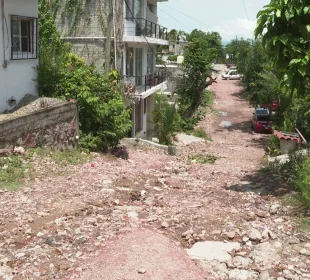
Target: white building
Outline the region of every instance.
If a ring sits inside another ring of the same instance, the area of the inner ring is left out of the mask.
[[[127,106],[132,107],[132,118],[134,125],[129,136],[145,138],[148,136],[148,131],[152,130],[154,126],[150,123],[151,117],[151,113],[154,107],[154,92],[167,89],[166,77],[163,71],[156,71],[156,45],[168,45],[167,34],[167,29],[159,25],[159,20],[157,16],[157,3],[169,0],[115,0],[111,6],[112,1],[108,0],[91,0],[85,1],[79,14],[74,13],[67,11],[63,0],[61,0],[61,6],[58,10],[56,20],[57,27],[64,39],[72,44],[72,51],[85,58],[86,62],[95,64],[98,70],[102,72],[106,71],[106,59],[115,60],[111,64],[113,69],[115,64],[120,72],[125,91],[130,87],[132,90],[131,94],[127,94],[128,98]],[[112,56],[107,56],[108,50],[111,52]],[[110,46],[108,42],[112,42]]]
[[[38,55],[38,0],[0,0],[0,18],[1,22],[0,35],[0,59],[1,63],[0,70],[0,112],[12,109],[24,95],[29,94],[35,95],[37,93],[36,86],[36,70]]]
[[[180,55],[184,53],[184,48],[188,46],[188,41],[178,40],[180,41],[169,41],[169,53],[172,53],[176,55]]]
[[[167,29],[159,25],[159,20],[157,16],[157,2],[163,2],[169,0],[128,0],[124,4],[124,32],[123,41],[125,45],[123,64],[123,74],[125,78],[125,89],[127,84],[134,85],[135,91],[134,97],[135,103],[133,106],[133,115],[134,127],[131,134],[132,137],[146,138],[150,132],[155,128],[151,122],[153,109],[155,104],[154,93],[158,91],[163,91],[167,89],[166,73],[162,70],[156,70],[156,49],[157,45],[168,45],[167,33]]]

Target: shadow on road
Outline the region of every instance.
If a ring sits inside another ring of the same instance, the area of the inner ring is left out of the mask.
[[[256,171],[252,173],[246,173],[242,179],[242,183],[229,186],[225,187],[227,189],[239,192],[251,192],[259,194],[262,196],[270,195],[279,197],[289,193],[293,191],[293,188],[287,183],[282,181],[280,177],[275,174],[270,170],[262,167],[261,169]]]
[[[231,126],[225,127],[221,127],[220,125],[223,120],[222,116],[219,121],[218,126],[216,130],[216,132],[220,132],[227,131],[232,132],[238,130],[248,135],[245,137],[249,137],[249,135],[253,136],[253,138],[248,142],[247,146],[254,146],[262,148],[266,148],[270,134],[257,133],[253,131],[253,130],[251,126],[250,120],[243,121],[237,122],[233,120],[232,121]],[[256,136],[259,135],[259,137]]]

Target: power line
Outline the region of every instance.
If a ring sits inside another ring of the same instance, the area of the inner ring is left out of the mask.
[[[183,12],[176,9],[164,3],[163,4],[171,9],[180,13],[189,18],[190,18],[195,21],[208,27],[209,28],[213,29],[215,28],[205,23],[200,21],[195,18],[192,17],[187,14],[183,13]],[[223,33],[232,38],[233,38],[235,37],[225,32],[221,31]],[[159,10],[163,11],[162,9]]]
[[[245,11],[248,21],[250,21],[249,18],[246,6],[245,1],[246,0],[243,0],[243,3]]]
[[[189,30],[192,31],[189,27],[185,25],[181,22],[172,16],[162,9],[160,9],[160,10],[176,21],[182,25]]]

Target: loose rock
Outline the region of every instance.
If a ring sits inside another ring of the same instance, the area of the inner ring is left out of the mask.
[[[252,229],[249,234],[249,239],[252,241],[259,241],[263,238],[262,237],[260,233],[257,229]]]

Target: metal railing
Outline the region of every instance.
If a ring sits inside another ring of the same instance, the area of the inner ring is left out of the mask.
[[[125,33],[128,37],[128,35],[135,36],[143,36],[148,37],[165,40],[168,40],[168,35],[167,28],[164,27],[148,20],[143,18],[126,18],[127,21],[134,23],[133,25],[129,24],[126,24],[125,29]]]
[[[167,74],[165,70],[160,70],[151,74],[143,75],[130,76],[126,76],[124,83],[125,85],[125,93],[129,91],[126,89],[130,87],[132,91],[132,86],[134,92],[139,91],[139,89],[141,89],[145,91],[162,83],[167,80]]]

